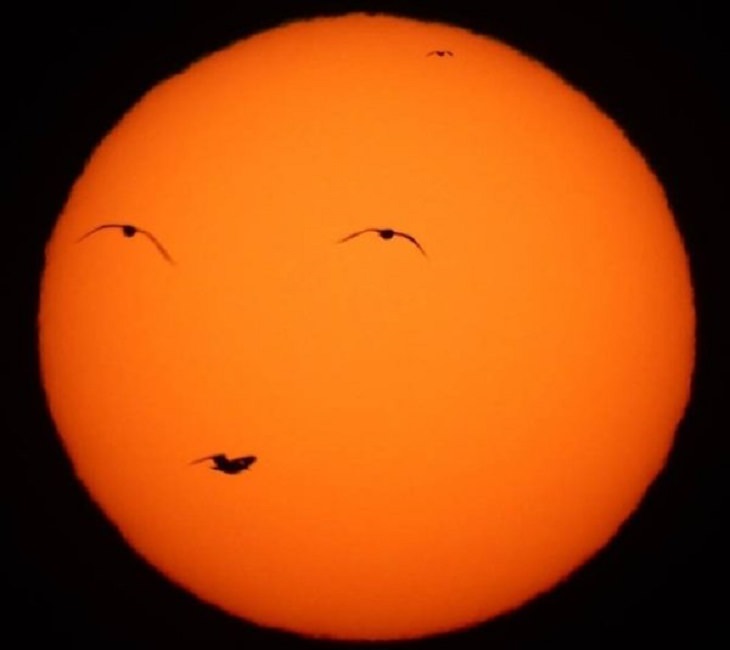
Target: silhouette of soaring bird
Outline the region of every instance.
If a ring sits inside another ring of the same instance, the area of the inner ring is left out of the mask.
[[[131,224],[114,224],[113,223],[100,225],[87,232],[76,241],[79,242],[93,234],[103,229],[114,228],[120,229],[125,237],[130,238],[134,237],[138,233],[146,236],[151,241],[161,254],[169,263],[174,264],[173,260],[168,252],[153,234],[146,230],[137,227]]]
[[[449,56],[453,56],[453,52],[449,50],[434,50],[427,53],[427,56],[431,56],[435,55],[440,57]]]
[[[257,460],[255,456],[246,456],[230,459],[224,454],[215,454],[192,461],[191,464],[199,463],[208,460],[212,460],[214,465],[211,469],[228,474],[236,474],[247,469]]]
[[[367,228],[351,234],[339,240],[338,243],[342,243],[368,232],[373,232],[378,234],[382,239],[387,240],[393,239],[395,237],[402,237],[413,243],[421,252],[425,257],[426,255],[424,250],[417,240],[411,235],[407,233],[391,229]]]

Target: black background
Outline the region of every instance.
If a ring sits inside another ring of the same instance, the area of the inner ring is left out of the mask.
[[[581,648],[656,647],[672,641],[689,648],[724,647],[730,638],[722,619],[727,608],[727,538],[721,540],[721,525],[727,517],[727,423],[719,404],[721,386],[727,388],[727,359],[721,352],[720,304],[727,291],[721,283],[722,228],[728,217],[728,63],[727,34],[718,13],[703,2],[651,10],[647,5],[584,3],[571,7],[558,3],[469,3],[454,1],[437,3],[264,2],[257,6],[244,3],[180,3],[169,9],[98,3],[86,9],[71,1],[49,9],[31,4],[2,15],[3,112],[9,111],[0,126],[4,171],[2,176],[3,288],[10,333],[4,337],[8,391],[3,398],[4,553],[0,557],[5,605],[0,611],[5,639],[12,629],[23,637],[13,647],[35,647],[39,641],[110,647],[281,647],[287,649],[340,646],[249,626],[203,604],[168,583],[132,553],[80,488],[55,436],[39,383],[35,342],[35,319],[44,243],[73,182],[98,141],[146,90],[196,59],[243,36],[292,18],[354,10],[377,10],[442,20],[490,34],[539,59],[594,99],[622,127],[647,158],[666,190],[690,255],[698,316],[698,349],[693,395],[668,465],[648,493],[642,505],[605,550],[562,585],[519,610],[470,631],[402,645],[408,648]]]

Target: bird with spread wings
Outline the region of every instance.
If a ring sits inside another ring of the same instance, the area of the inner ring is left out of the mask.
[[[383,229],[379,228],[367,228],[353,233],[339,240],[338,243],[342,243],[366,233],[371,232],[378,234],[381,238],[387,240],[399,237],[406,239],[416,246],[424,256],[427,256],[425,251],[416,239],[416,238],[409,234],[404,232],[398,231],[388,228]]]
[[[100,225],[87,232],[76,241],[80,242],[93,234],[103,229],[116,228],[121,230],[123,235],[128,238],[134,237],[138,233],[146,236],[155,246],[162,255],[169,263],[174,264],[172,257],[159,241],[152,233],[131,224],[121,224],[112,223]]]
[[[257,460],[256,456],[246,456],[229,459],[226,454],[220,453],[207,456],[192,461],[191,464],[201,463],[207,460],[213,461],[214,466],[210,469],[228,474],[236,474],[249,468]]]

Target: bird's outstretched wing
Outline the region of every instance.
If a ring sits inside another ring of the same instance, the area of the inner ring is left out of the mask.
[[[215,454],[207,456],[191,461],[190,465],[202,462],[208,460],[219,461],[227,459],[224,454]]]
[[[97,232],[103,229],[114,228],[124,230],[129,228],[133,229],[133,234],[139,233],[144,235],[149,239],[162,255],[169,263],[174,265],[175,263],[169,253],[154,235],[148,231],[129,224],[123,224],[111,223],[109,224],[102,224],[87,232],[79,238],[77,239],[77,243]]]
[[[241,470],[246,470],[252,466],[257,460],[255,456],[246,456],[237,458],[231,460],[231,464],[237,467]]]
[[[175,263],[172,258],[168,252],[154,235],[148,231],[141,229],[136,229],[141,233],[148,237],[156,247],[162,255],[169,263],[174,265]]]
[[[250,456],[245,456],[231,459],[232,463],[233,462],[247,463],[249,465],[254,463],[257,459],[257,457],[252,455],[248,455]]]
[[[418,241],[411,235],[407,233],[401,232],[396,231],[394,234],[405,238],[410,241],[420,250],[423,255],[427,257],[426,253]]]
[[[358,236],[368,232],[374,232],[379,234],[380,230],[376,228],[368,228],[356,232],[349,235],[343,238],[338,240],[338,243],[342,243],[351,239]]]
[[[87,232],[83,235],[77,239],[77,243],[81,241],[101,230],[111,228],[123,229],[131,224],[103,224],[98,226]],[[137,230],[135,227],[135,231]]]

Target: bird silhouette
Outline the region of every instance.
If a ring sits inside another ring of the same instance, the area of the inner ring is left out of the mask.
[[[162,255],[169,263],[174,264],[173,260],[166,249],[162,245],[153,234],[146,230],[137,227],[131,224],[103,224],[94,228],[80,237],[77,241],[77,243],[97,232],[103,229],[114,228],[121,229],[122,233],[125,237],[130,238],[139,233],[145,235],[155,246]]]
[[[427,53],[427,56],[431,56],[435,55],[440,57],[449,56],[453,56],[453,52],[449,50],[434,50]]]
[[[215,454],[192,461],[191,465],[209,460],[213,460],[214,466],[210,469],[228,474],[236,474],[247,469],[257,460],[256,456],[246,456],[230,459],[224,454]]]
[[[410,234],[388,228],[383,229],[377,228],[368,228],[353,233],[339,240],[338,243],[342,243],[368,232],[373,232],[378,234],[382,239],[387,240],[393,239],[395,237],[401,237],[413,243],[421,252],[425,256],[427,256],[425,251],[416,239]]]

